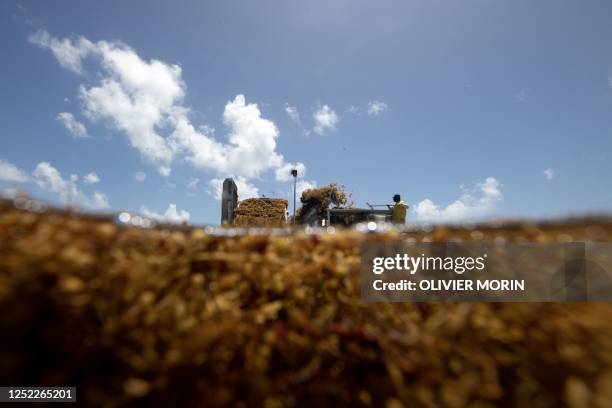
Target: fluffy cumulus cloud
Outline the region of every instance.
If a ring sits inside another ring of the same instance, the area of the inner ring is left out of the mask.
[[[550,168],[548,168],[544,170],[543,173],[546,180],[552,180],[554,177],[554,170]]]
[[[18,189],[8,187],[10,188],[5,188],[1,190],[0,191],[0,197],[7,199],[14,199],[18,197],[20,195],[21,191]]]
[[[230,129],[229,140],[229,146],[225,146],[227,165],[226,173],[239,175],[248,178],[258,177],[265,170],[282,166],[284,162],[283,157],[276,152],[276,139],[278,135],[278,129],[272,121],[262,118],[259,110],[256,104],[246,104],[244,95],[239,95],[226,105],[223,116],[224,122]]]
[[[172,163],[181,159],[200,169],[212,172],[213,179],[230,176],[247,184],[267,171],[277,169],[286,165],[284,157],[277,152],[278,129],[273,122],[263,117],[257,104],[247,101],[244,95],[238,95],[226,104],[223,115],[223,121],[228,130],[225,140],[217,140],[212,129],[206,126],[195,126],[190,120],[190,108],[183,103],[186,92],[186,85],[183,80],[181,67],[154,59],[144,60],[132,49],[123,43],[104,41],[92,42],[82,37],[67,39],[55,39],[45,31],[40,31],[29,37],[32,43],[50,50],[62,66],[76,73],[83,73],[83,59],[90,58],[97,72],[97,83],[81,85],[79,95],[85,117],[92,122],[101,121],[126,135],[129,144],[140,152],[145,159],[157,167],[158,172],[165,177],[170,176]],[[338,117],[325,105],[319,116],[319,128],[323,131],[334,127]]]
[[[78,180],[78,176],[72,174],[69,178],[65,179],[57,169],[47,162],[41,162],[36,167],[32,173],[33,179],[42,190],[48,191],[58,195],[62,203],[72,205],[82,206],[93,209],[103,209],[109,207],[108,198],[102,193],[96,192],[91,196],[87,196],[79,189],[77,184]]]
[[[20,169],[13,164],[7,161],[0,159],[0,180],[4,181],[13,182],[25,182],[29,181],[30,177],[26,172]]]
[[[372,101],[368,103],[367,108],[367,112],[368,116],[377,116],[386,111],[388,107],[386,103],[379,101]]]
[[[237,177],[233,179],[236,184],[238,191],[238,196],[239,200],[243,200],[249,198],[258,197],[259,193],[258,188],[252,184],[248,182],[248,180],[243,177]],[[215,197],[215,199],[219,200],[222,198],[223,184],[224,179],[218,178],[214,178],[209,181],[209,193]]]
[[[171,173],[172,170],[171,167],[167,166],[160,166],[158,169],[158,173],[163,177],[169,177]]]
[[[299,180],[296,184],[296,195],[298,199],[298,201],[303,192],[309,189],[316,188],[318,184],[314,181],[304,180]]]
[[[144,206],[141,207],[141,213],[146,217],[154,219],[159,221],[179,224],[186,223],[190,220],[190,213],[185,210],[178,210],[176,204],[170,203],[165,212],[162,214],[150,210]]]
[[[502,199],[501,186],[499,182],[493,177],[487,177],[483,182],[478,183],[474,191],[464,191],[463,195],[458,199],[446,206],[441,206],[428,199],[424,199],[415,206],[414,210],[417,222],[435,223],[438,222],[458,222],[477,218],[493,211],[496,203]]]
[[[83,177],[83,180],[85,184],[95,184],[100,182],[100,179],[98,175],[94,172],[90,172]]]
[[[89,202],[89,206],[94,209],[105,209],[110,207],[107,196],[105,194],[98,192],[94,192],[90,201]]]
[[[79,179],[78,175],[73,174],[66,178],[63,177],[59,171],[48,162],[39,162],[30,175],[13,164],[4,160],[0,160],[0,180],[18,183],[28,183],[33,182],[43,191],[49,192],[57,195],[60,201],[65,204],[84,207],[96,210],[104,209],[109,207],[109,203],[105,194],[96,191],[92,195],[88,195],[82,192],[78,185]],[[96,173],[90,173],[82,179],[87,184],[91,184],[93,176],[97,177]]]
[[[336,129],[337,124],[339,120],[338,116],[333,109],[332,109],[327,105],[322,105],[314,112],[313,117],[315,124],[313,130],[316,134],[320,135],[324,135],[328,131]]]
[[[82,36],[74,40],[66,39],[59,39],[51,37],[47,31],[43,30],[38,31],[29,36],[29,41],[34,44],[51,50],[53,54],[61,65],[68,70],[81,74],[83,72],[81,60],[93,49],[93,44]]]
[[[66,129],[67,129],[74,138],[87,138],[89,137],[86,126],[82,123],[75,119],[74,114],[67,112],[60,112],[56,118],[59,122],[63,124]]]
[[[291,163],[285,163],[284,165],[277,168],[275,172],[275,176],[277,181],[285,182],[289,181],[293,179],[291,172],[293,169],[297,170],[298,178],[304,178],[306,171],[306,166],[302,163],[293,164]]]

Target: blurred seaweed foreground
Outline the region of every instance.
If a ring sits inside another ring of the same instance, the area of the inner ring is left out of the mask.
[[[315,404],[351,406],[483,407],[488,406],[612,406],[612,304],[361,303],[359,273],[359,244],[365,241],[443,241],[456,239],[555,242],[571,240],[611,241],[612,225],[609,219],[573,221],[563,224],[521,224],[369,234],[355,231],[340,231],[333,234],[308,234],[298,231],[283,235],[211,235],[202,229],[125,227],[109,219],[49,210],[29,211],[16,209],[11,202],[0,201],[0,381],[3,385],[76,386],[78,401],[91,406],[311,406]]]

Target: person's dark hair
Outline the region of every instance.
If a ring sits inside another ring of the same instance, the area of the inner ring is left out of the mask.
[[[393,197],[393,201],[397,203],[398,202],[402,199],[401,198],[399,194],[395,194]]]

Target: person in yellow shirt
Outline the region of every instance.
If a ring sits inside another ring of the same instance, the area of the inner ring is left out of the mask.
[[[406,220],[406,215],[408,206],[406,204],[401,198],[399,194],[395,194],[393,197],[394,204],[393,206],[389,206],[392,211],[392,216],[391,218],[393,223],[398,224],[405,224]]]

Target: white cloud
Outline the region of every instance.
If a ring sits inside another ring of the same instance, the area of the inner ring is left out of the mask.
[[[0,191],[0,197],[7,199],[14,199],[18,197],[21,193],[22,192],[18,189],[14,188],[5,188]]]
[[[272,121],[262,118],[256,103],[246,104],[244,95],[239,95],[226,105],[223,116],[224,122],[230,129],[229,140],[229,145],[224,146],[227,162],[225,172],[248,178],[258,177],[263,171],[281,166],[284,162],[283,157],[276,152],[276,139],[279,133],[277,128]]]
[[[146,177],[146,173],[142,171],[139,171],[134,174],[134,179],[138,182],[140,183],[145,181]]]
[[[187,188],[190,190],[197,190],[197,186],[200,180],[196,177],[191,177],[188,183],[187,184]]]
[[[86,56],[92,51],[93,44],[83,37],[79,37],[73,41],[69,39],[58,39],[51,37],[47,31],[43,30],[39,30],[29,36],[29,41],[34,44],[44,48],[50,49],[60,64],[65,68],[79,74],[83,73],[81,61]]]
[[[84,124],[75,119],[74,114],[67,112],[60,112],[56,118],[59,121],[64,125],[67,130],[71,133],[74,138],[88,138],[89,136],[86,128]]]
[[[159,174],[163,177],[169,177],[171,173],[171,168],[168,166],[160,166],[158,169]]]
[[[30,180],[29,174],[18,168],[13,164],[7,161],[0,159],[0,180],[12,182],[26,182]]]
[[[79,179],[78,175],[72,174],[65,180],[59,171],[48,162],[42,162],[38,163],[31,175],[28,174],[11,163],[0,159],[0,180],[22,183],[35,182],[38,186],[42,190],[57,194],[61,202],[67,204],[81,206],[93,209],[101,209],[108,208],[109,204],[106,195],[96,191],[90,196],[85,195],[77,186]],[[83,179],[86,184],[92,184],[99,181],[99,177],[94,173],[89,173]]]
[[[91,172],[89,173],[83,177],[83,180],[85,184],[94,184],[100,182],[100,179],[98,175],[94,172]]]
[[[105,194],[98,192],[94,192],[93,196],[90,202],[90,207],[96,209],[104,209],[110,207],[107,196]]]
[[[554,177],[554,173],[553,169],[549,168],[548,168],[544,170],[543,173],[547,181],[548,180],[552,180]]]
[[[265,171],[284,165],[284,157],[276,152],[276,139],[278,135],[278,129],[272,121],[262,118],[257,104],[251,103],[247,104],[244,95],[237,95],[233,101],[228,101],[224,109],[223,120],[229,131],[227,144],[220,143],[203,129],[196,130],[184,114],[174,115],[175,127],[169,142],[177,152],[182,152],[188,161],[197,168],[213,170],[225,176],[242,177],[246,179],[257,178]]]
[[[92,121],[101,120],[125,134],[131,146],[138,150],[144,158],[155,164],[161,175],[168,175],[173,161],[179,156],[197,168],[210,170],[219,177],[242,177],[246,180],[257,178],[264,172],[286,165],[283,156],[276,151],[276,139],[279,133],[275,123],[262,117],[257,104],[246,102],[244,95],[238,95],[226,104],[222,119],[228,128],[227,143],[217,140],[212,129],[206,126],[194,126],[189,118],[190,108],[182,104],[186,91],[180,66],[153,59],[145,60],[125,44],[105,41],[92,42],[82,37],[73,40],[52,38],[46,31],[40,31],[30,36],[30,41],[44,48],[50,49],[61,65],[75,72],[82,72],[82,60],[87,57],[98,62],[98,82],[92,86],[81,85],[79,94],[85,117]],[[337,121],[335,113],[325,106],[321,110],[319,130],[323,131],[334,126]]]
[[[73,200],[78,193],[76,187],[74,179],[68,180],[63,179],[59,171],[47,162],[41,162],[36,167],[33,174],[37,184],[42,188],[49,191],[60,194],[62,201],[69,202],[73,201]]]
[[[442,207],[429,199],[424,199],[415,206],[414,210],[417,222],[457,222],[476,218],[485,215],[493,210],[496,203],[502,199],[501,186],[499,182],[493,177],[487,177],[483,182],[478,184],[475,192],[469,192],[465,191],[461,197],[445,207]]]
[[[294,122],[299,125],[301,125],[301,122],[299,113],[296,107],[292,106],[287,103],[285,105],[285,110],[289,118]]]
[[[167,166],[173,160],[174,152],[163,136],[159,134],[159,130],[180,107],[180,102],[185,95],[184,84],[181,78],[182,69],[177,65],[169,65],[156,60],[144,61],[131,49],[123,45],[101,41],[95,44],[96,55],[102,60],[103,76],[98,85],[89,88],[80,86],[80,98],[84,106],[84,113],[91,121],[104,120],[115,128],[125,133],[131,146],[135,148],[147,159]]]
[[[190,219],[190,213],[185,210],[177,210],[176,204],[170,203],[163,215],[150,210],[144,206],[141,207],[141,213],[146,217],[154,219],[160,221],[180,224],[181,223],[187,223]]]
[[[306,169],[304,163],[291,164],[293,163],[286,163],[282,166],[277,168],[275,172],[276,181],[285,182],[289,181],[293,179],[291,172],[292,169],[296,169],[298,173],[298,178],[303,178],[306,173]]]
[[[296,184],[296,194],[298,201],[304,191],[309,189],[316,188],[318,184],[314,181],[302,180],[298,180]]]
[[[319,135],[322,135],[326,133],[326,131],[335,129],[339,120],[337,114],[327,105],[320,106],[314,113],[313,117],[315,124],[313,131]]]
[[[244,177],[234,177],[234,181],[236,184],[238,192],[238,199],[243,200],[249,198],[259,197],[258,188],[253,185],[247,181]],[[209,181],[209,185],[210,189],[207,191],[217,200],[221,200],[222,195],[223,183],[224,179],[219,178],[215,178]]]
[[[103,209],[109,206],[107,197],[103,193],[95,192],[91,197],[87,197],[77,186],[78,176],[72,174],[68,180],[64,179],[59,171],[47,162],[40,162],[36,167],[32,174],[34,180],[41,189],[58,194],[62,203],[66,204],[82,206],[94,209]]]
[[[379,101],[371,101],[370,103],[369,101],[367,108],[367,112],[368,116],[377,116],[387,110],[388,106],[386,103]]]

